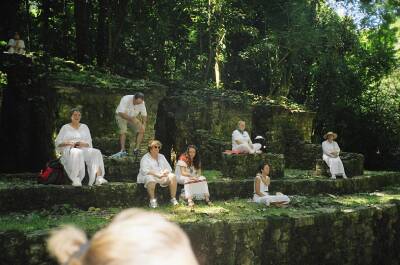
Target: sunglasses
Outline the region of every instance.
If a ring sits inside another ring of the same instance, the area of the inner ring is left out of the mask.
[[[161,149],[161,146],[154,146],[151,148]]]

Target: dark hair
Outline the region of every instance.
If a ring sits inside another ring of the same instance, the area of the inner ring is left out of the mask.
[[[144,100],[144,94],[142,92],[138,92],[134,94],[134,99],[139,99],[139,98],[143,100]]]
[[[198,151],[198,148],[194,145],[188,145],[186,151],[185,150],[185,155],[194,167],[196,169],[200,169],[201,167],[201,159],[200,155]],[[196,154],[192,161],[190,160],[189,151],[190,148],[192,148],[196,150]]]
[[[270,168],[270,164],[269,166],[268,162],[264,162],[266,161],[260,163],[258,168],[258,172],[261,173],[265,166],[266,165],[268,165]]]
[[[72,116],[74,112],[78,112],[81,113],[81,109],[79,107],[75,107],[75,108],[70,109],[69,113],[70,115],[69,114],[70,118]]]

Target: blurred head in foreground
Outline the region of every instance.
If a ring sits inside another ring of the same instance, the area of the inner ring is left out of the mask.
[[[58,259],[59,264],[68,265],[140,265],[144,264],[149,265],[198,265],[187,236],[179,226],[168,221],[159,214],[137,209],[127,209],[118,214],[109,225],[96,233],[90,241],[88,239],[85,233],[81,230],[71,226],[66,226],[52,232],[48,240],[48,249],[51,255]]]

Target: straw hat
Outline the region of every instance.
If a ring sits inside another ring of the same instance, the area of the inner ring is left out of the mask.
[[[325,139],[327,139],[329,135],[333,135],[333,139],[334,141],[337,137],[337,134],[333,132],[329,131],[331,132],[327,132],[323,137]]]

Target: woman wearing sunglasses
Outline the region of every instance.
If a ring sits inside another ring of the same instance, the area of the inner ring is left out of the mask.
[[[162,187],[169,187],[171,199],[171,204],[174,206],[178,204],[176,197],[177,183],[175,175],[172,173],[172,169],[165,157],[159,153],[162,146],[160,141],[156,140],[151,140],[148,145],[148,152],[142,158],[140,162],[140,169],[137,178],[137,183],[144,183],[145,188],[147,189],[150,200],[149,206],[152,208],[157,208],[158,206],[157,200],[155,196],[155,188],[158,183]]]

